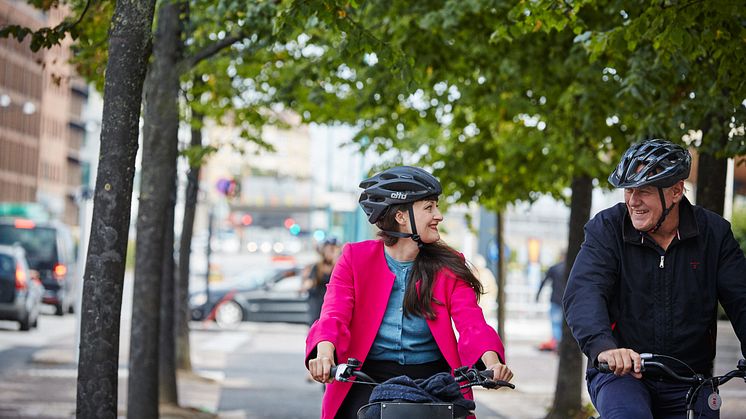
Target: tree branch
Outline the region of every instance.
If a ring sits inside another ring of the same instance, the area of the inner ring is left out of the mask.
[[[73,27],[77,26],[82,20],[88,11],[91,4],[91,0],[87,0],[86,4],[83,11],[77,20],[67,28],[70,29]]]
[[[6,38],[13,36],[18,42],[22,42],[27,35],[31,35],[32,39],[30,46],[31,50],[37,52],[41,47],[50,48],[59,44],[62,39],[70,32],[74,39],[77,37],[73,30],[84,18],[90,7],[92,0],[87,0],[83,11],[76,21],[72,22],[68,19],[65,19],[53,28],[44,27],[34,31],[26,27],[19,25],[8,25],[0,28],[0,38]]]
[[[241,34],[227,37],[217,41],[214,43],[206,46],[189,57],[186,57],[184,61],[186,62],[188,68],[192,68],[200,62],[213,56],[222,50],[241,40],[246,38],[248,34],[243,33]]]

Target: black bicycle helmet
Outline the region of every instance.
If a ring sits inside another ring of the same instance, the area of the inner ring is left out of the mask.
[[[615,171],[609,176],[608,180],[615,188],[634,188],[649,185],[661,188],[669,187],[681,180],[688,178],[691,164],[691,156],[687,150],[680,146],[665,140],[657,139],[652,139],[632,145],[624,154]]]
[[[394,205],[410,204],[408,210],[412,233],[404,233],[396,231],[383,231],[388,235],[400,238],[410,238],[416,242],[419,248],[424,245],[417,232],[412,203],[428,198],[436,199],[442,193],[442,188],[438,180],[425,170],[416,167],[404,166],[399,166],[381,172],[361,182],[360,187],[364,189],[360,196],[359,203],[368,217],[368,221],[373,224],[379,221],[387,212],[390,207]]]
[[[624,154],[615,171],[609,176],[608,181],[617,188],[637,188],[650,185],[657,188],[663,211],[656,224],[648,233],[653,233],[657,231],[675,205],[675,202],[667,208],[663,188],[668,188],[680,181],[688,178],[691,164],[691,156],[687,150],[680,146],[661,139],[652,139],[632,145]]]
[[[432,175],[421,168],[406,166],[397,166],[383,171],[361,182],[359,186],[364,189],[360,196],[359,203],[366,214],[370,223],[375,224],[386,212],[390,206],[411,203],[430,197],[438,197],[442,191],[439,181]]]

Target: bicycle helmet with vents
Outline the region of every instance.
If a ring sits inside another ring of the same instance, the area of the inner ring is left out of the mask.
[[[391,206],[409,204],[408,211],[412,233],[404,233],[396,231],[383,231],[388,235],[400,238],[412,238],[420,247],[424,245],[417,233],[414,212],[411,203],[428,198],[436,199],[442,192],[442,188],[438,180],[428,172],[420,168],[408,166],[397,166],[383,171],[361,182],[359,186],[363,189],[359,201],[371,224],[375,224],[385,215]]]
[[[688,178],[691,164],[691,156],[687,150],[680,146],[665,140],[657,139],[652,139],[632,145],[624,154],[615,171],[609,176],[608,180],[615,188],[635,188],[648,185],[665,188],[671,186],[677,182]]]
[[[434,176],[421,168],[406,166],[397,166],[383,171],[361,182],[359,186],[364,189],[360,196],[359,203],[366,214],[370,223],[375,224],[386,212],[390,206],[411,203],[430,197],[438,197],[442,191],[440,183]]]
[[[632,145],[624,154],[615,171],[609,176],[608,181],[617,188],[638,188],[646,186],[652,186],[657,188],[663,211],[656,224],[648,233],[655,233],[663,223],[670,212],[674,207],[674,202],[667,208],[663,189],[674,185],[678,182],[688,178],[691,164],[691,156],[687,150],[680,146],[661,139],[652,139]]]

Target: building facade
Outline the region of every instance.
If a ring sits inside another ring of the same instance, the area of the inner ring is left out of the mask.
[[[39,202],[58,218],[71,225],[78,225],[78,207],[76,199],[80,193],[81,175],[80,149],[84,140],[85,128],[81,121],[81,115],[87,96],[87,85],[75,76],[73,68],[69,63],[71,42],[68,38],[54,48],[32,52],[29,46],[30,36],[21,43],[14,39],[0,39],[0,202]],[[34,29],[56,25],[65,17],[65,10],[58,9],[42,12],[21,1],[0,0],[0,26],[20,25]]]

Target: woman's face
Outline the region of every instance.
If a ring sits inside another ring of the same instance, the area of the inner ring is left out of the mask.
[[[438,230],[438,224],[443,221],[443,217],[439,210],[437,201],[433,200],[423,200],[413,203],[413,207],[417,232],[420,236],[423,243],[432,243],[437,242],[440,238]],[[408,212],[402,212],[406,225],[402,228],[407,232],[412,232],[409,226],[410,222]]]

